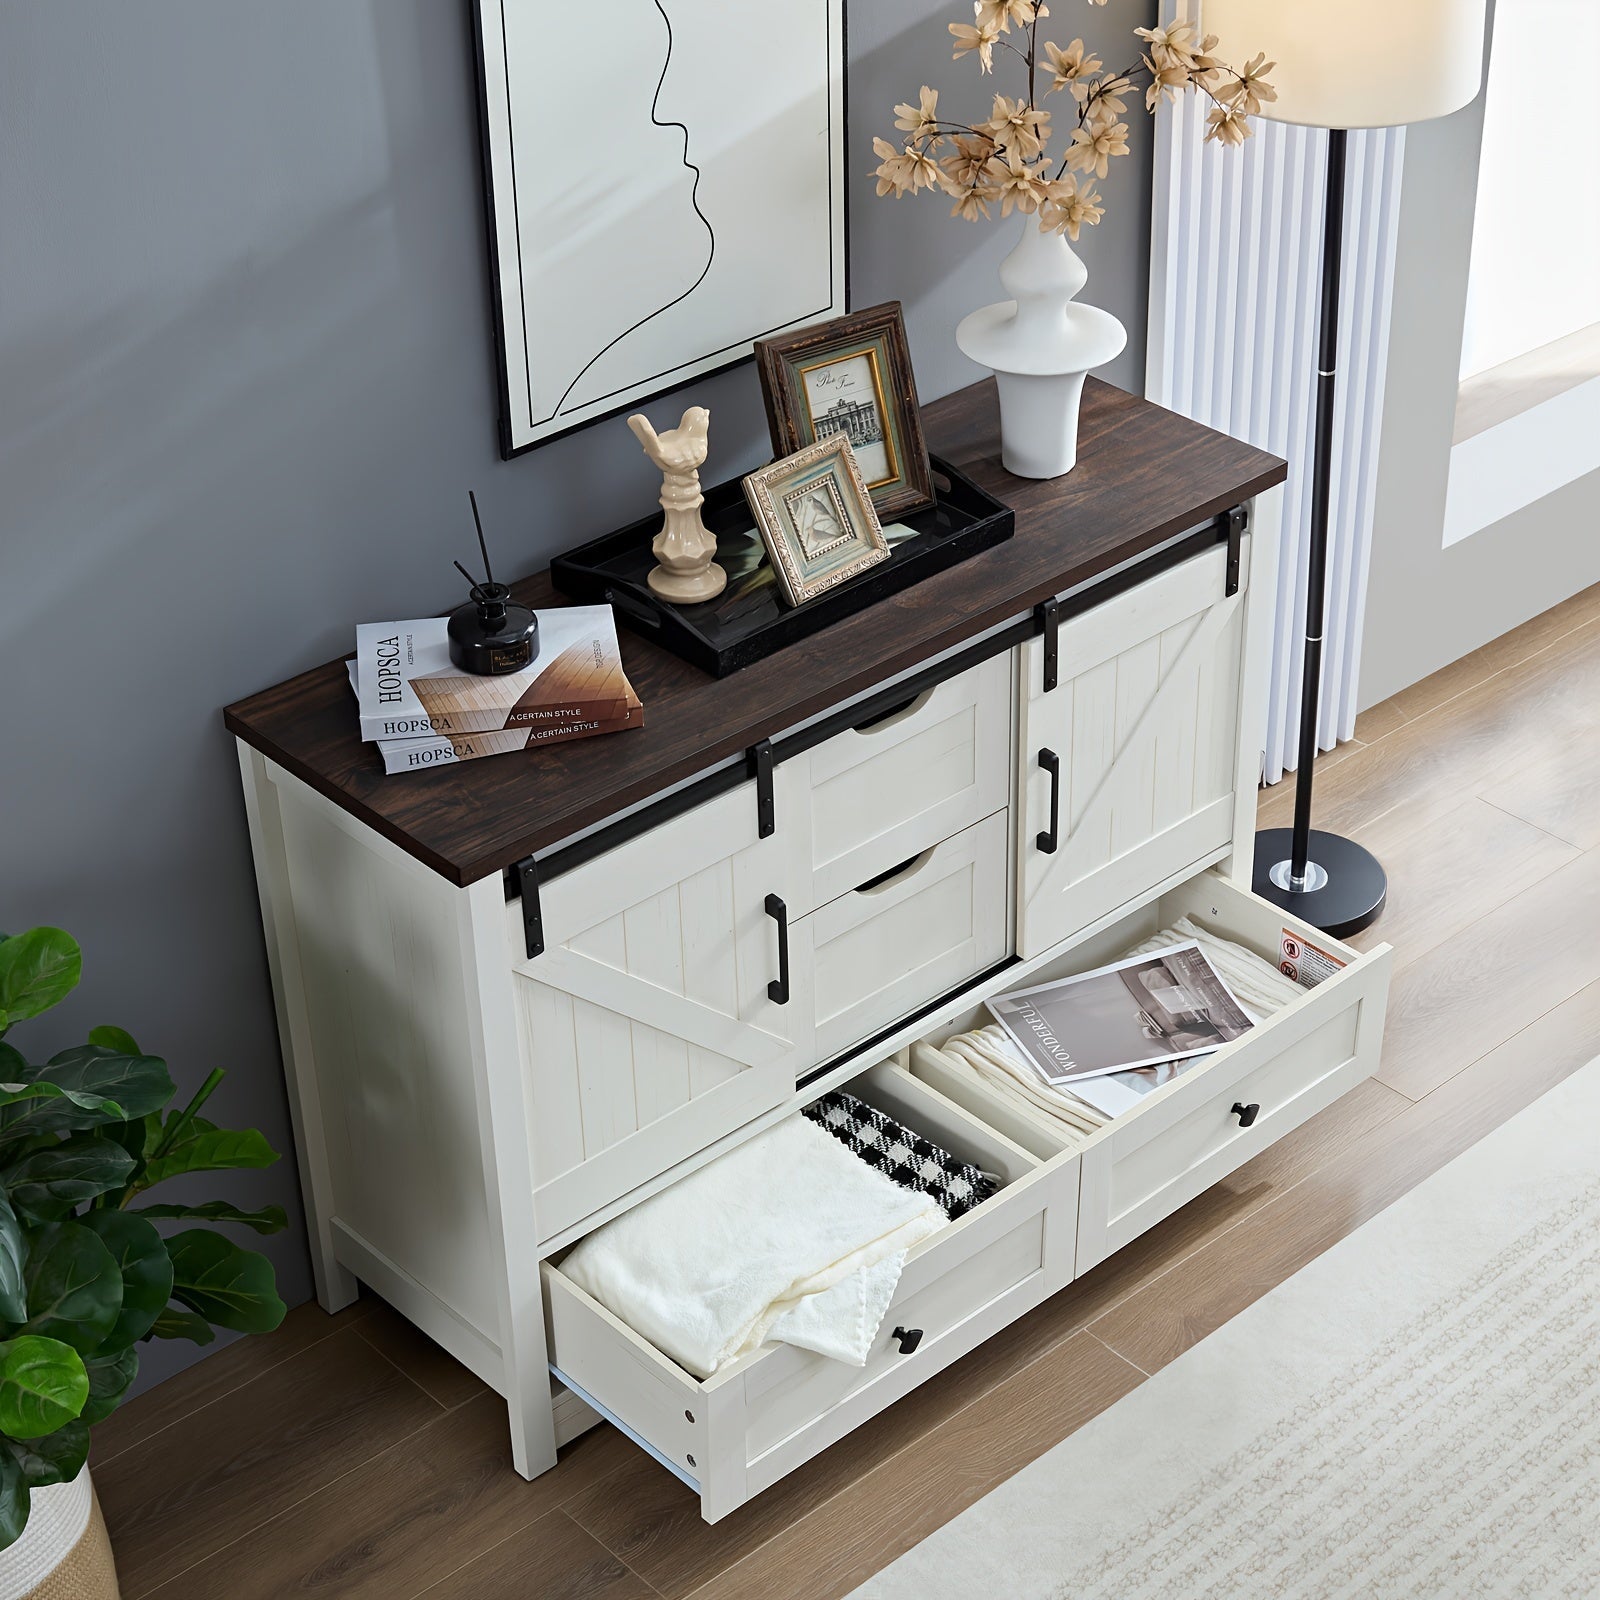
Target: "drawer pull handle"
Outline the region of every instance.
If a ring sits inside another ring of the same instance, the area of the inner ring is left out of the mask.
[[[1238,1117],[1241,1128],[1249,1128],[1256,1122],[1261,1108],[1259,1103],[1251,1103],[1247,1105],[1236,1101],[1231,1108],[1231,1113]]]
[[[923,1332],[921,1328],[907,1328],[898,1325],[893,1331],[892,1337],[898,1344],[900,1353],[909,1354],[915,1351],[922,1340]]]
[[[912,856],[856,886],[852,893],[867,894],[891,886],[897,880],[911,876],[934,855],[932,847]]]
[[[932,699],[936,686],[915,694],[865,718],[852,726],[855,733],[868,733],[895,722],[905,720],[907,716],[921,710]]]
[[[1040,832],[1036,840],[1038,850],[1043,853],[1054,853],[1058,850],[1059,838],[1060,763],[1056,752],[1043,747],[1038,753],[1038,765],[1050,775],[1050,820],[1048,829]]]
[[[765,913],[773,918],[777,925],[778,935],[779,977],[769,982],[768,993],[771,1002],[780,1005],[788,1004],[790,996],[790,965],[788,916],[785,902],[776,894],[767,894],[764,904]]]

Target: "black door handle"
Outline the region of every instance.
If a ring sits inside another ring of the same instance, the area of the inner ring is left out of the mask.
[[[1238,1117],[1241,1128],[1250,1128],[1256,1121],[1261,1108],[1259,1103],[1251,1103],[1247,1105],[1236,1101],[1231,1108],[1231,1113]]]
[[[1037,755],[1038,765],[1050,775],[1050,820],[1048,829],[1039,833],[1036,840],[1038,850],[1044,853],[1054,853],[1058,850],[1059,836],[1060,763],[1056,753],[1046,748],[1041,748]]]
[[[892,1337],[898,1344],[901,1354],[910,1354],[918,1347],[923,1336],[923,1330],[919,1328],[907,1328],[898,1326],[893,1329]]]
[[[769,998],[776,1004],[783,1005],[788,1003],[790,996],[790,965],[788,917],[785,902],[776,894],[767,894],[764,904],[765,912],[776,921],[778,933],[779,977],[769,982],[768,989]]]

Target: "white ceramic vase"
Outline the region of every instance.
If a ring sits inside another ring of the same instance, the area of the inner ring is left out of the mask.
[[[999,268],[1002,285],[1011,298],[970,313],[957,327],[956,342],[965,355],[996,373],[1001,413],[1002,463],[1014,475],[1045,480],[1067,473],[1076,465],[1079,407],[1085,374],[1117,356],[1126,345],[1126,331],[1114,315],[1074,301],[1087,279],[1087,270],[1063,234],[1041,232],[1036,216],[1023,216],[1018,242]]]
[[[30,1600],[48,1595],[49,1600],[118,1600],[118,1586],[109,1542],[86,1465],[72,1482],[32,1490],[28,1521],[21,1537],[0,1553],[0,1600]]]

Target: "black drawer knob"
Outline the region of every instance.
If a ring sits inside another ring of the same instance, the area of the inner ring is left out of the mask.
[[[909,1354],[915,1351],[921,1342],[923,1335],[923,1330],[919,1328],[907,1328],[898,1326],[893,1330],[892,1337],[898,1344],[901,1354]]]
[[[1261,1109],[1258,1103],[1247,1104],[1235,1102],[1231,1108],[1231,1113],[1238,1117],[1240,1126],[1244,1128],[1250,1128],[1256,1121]]]

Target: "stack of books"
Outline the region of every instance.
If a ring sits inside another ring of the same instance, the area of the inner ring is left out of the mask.
[[[387,773],[411,771],[642,726],[642,705],[623,672],[611,606],[564,607],[539,613],[540,654],[530,667],[494,678],[467,674],[450,662],[446,617],[358,626],[356,656],[347,664],[360,711],[361,738],[377,742]]]

